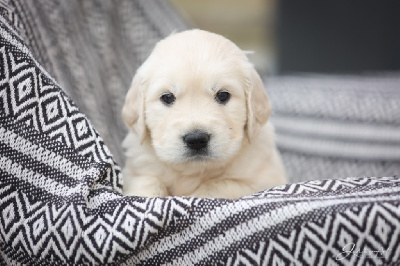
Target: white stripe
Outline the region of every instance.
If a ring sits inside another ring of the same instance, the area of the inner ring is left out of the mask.
[[[280,116],[275,116],[273,120],[274,126],[279,130],[289,131],[294,133],[307,134],[311,137],[317,136],[340,139],[353,139],[367,141],[378,141],[382,142],[385,141],[400,142],[400,128],[386,125],[380,125],[362,124],[331,121],[326,121],[321,119],[299,118]]]
[[[318,208],[325,208],[339,204],[352,203],[371,202],[393,200],[393,197],[383,197],[364,199],[357,198],[353,199],[337,199],[326,201],[314,201],[303,202],[275,209],[272,212],[266,213],[228,230],[225,234],[222,234],[193,251],[187,253],[183,256],[178,258],[172,263],[165,265],[192,265],[233,244],[247,237],[290,219],[304,214]]]
[[[151,245],[136,256],[132,262],[127,262],[127,264],[138,264],[142,258],[149,258],[163,252],[183,244],[198,236],[219,223],[220,223],[231,216],[257,206],[275,202],[302,201],[311,199],[308,197],[300,197],[292,198],[282,197],[280,198],[268,198],[254,199],[250,201],[238,200],[240,201],[234,201],[220,207],[215,208],[203,216],[194,224],[180,232],[162,239],[159,241]],[[361,192],[357,193],[357,196],[370,196],[388,191],[387,187],[379,190]],[[336,200],[337,195],[330,196],[325,196],[321,197],[321,200],[330,200],[332,201]],[[391,190],[400,192],[400,187],[390,188]],[[320,198],[313,198],[316,202]],[[301,205],[303,203],[297,203]]]
[[[80,193],[82,189],[82,183],[72,188],[66,186],[60,183],[54,181],[42,175],[25,168],[21,164],[16,163],[9,159],[0,155],[0,169],[9,173],[37,187],[41,188],[45,190],[49,193],[61,196],[66,197],[72,194]]]
[[[69,176],[78,180],[80,180],[89,173],[86,170],[82,169],[73,163],[61,156],[55,153],[37,145],[10,131],[0,126],[0,142],[4,143],[13,149],[22,153],[28,155],[34,159],[48,165],[53,168],[55,168]]]
[[[306,138],[286,135],[282,133],[276,136],[276,140],[278,147],[303,152],[319,155],[332,156],[343,158],[355,158],[369,160],[373,159],[376,160],[400,160],[400,145],[387,145],[364,143],[351,143],[334,140],[330,140]]]
[[[90,209],[96,209],[106,202],[112,200],[119,199],[124,196],[122,196],[108,191],[102,191],[101,193],[91,197],[90,198],[86,206]],[[97,183],[91,187],[92,192],[103,188],[106,189],[110,189],[110,187]]]

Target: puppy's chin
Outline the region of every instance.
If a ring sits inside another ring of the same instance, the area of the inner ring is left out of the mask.
[[[227,164],[230,160],[230,158],[224,158],[218,157],[209,153],[205,151],[198,152],[189,152],[182,156],[180,161],[170,162],[170,165],[176,170],[181,171],[186,173],[199,174],[205,171],[210,170],[217,169]]]
[[[170,152],[168,157],[163,151],[156,149],[156,153],[160,160],[166,163],[171,164],[184,164],[188,163],[190,164],[203,163],[201,164],[207,163],[220,162],[224,161],[224,158],[221,158],[215,155],[211,152],[207,150],[203,150],[195,151],[187,149],[188,150],[183,151],[179,151],[172,155]]]
[[[202,149],[197,151],[189,150],[184,154],[184,162],[203,162],[214,161],[218,161],[218,157],[214,156],[208,149]]]

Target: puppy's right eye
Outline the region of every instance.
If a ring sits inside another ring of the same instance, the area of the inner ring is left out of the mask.
[[[228,92],[224,91],[220,91],[216,94],[215,98],[217,102],[221,104],[225,104],[230,98],[230,94]]]
[[[175,97],[172,93],[166,93],[164,94],[160,97],[160,100],[165,104],[169,106],[170,105],[174,103],[172,102],[174,102],[176,98]]]

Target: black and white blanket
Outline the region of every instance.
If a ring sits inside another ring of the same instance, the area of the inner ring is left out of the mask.
[[[62,45],[50,42],[47,56],[40,47],[44,42],[43,28],[35,28],[39,23],[32,13],[45,10],[56,20],[62,19],[57,14],[59,6],[51,1],[33,1],[25,3],[2,1],[0,5],[0,244],[0,264],[9,265],[118,265],[161,265],[398,265],[400,258],[400,181],[397,177],[327,179],[296,183],[278,187],[236,200],[186,198],[182,197],[154,198],[124,197],[120,193],[122,187],[120,169],[97,130],[69,95],[73,95],[83,103],[91,100],[78,98],[79,92],[72,92],[72,87],[64,91],[53,76],[69,75],[61,72],[51,63],[52,45]],[[139,10],[142,15],[151,10],[149,1],[123,1],[119,11]],[[104,2],[90,1],[70,1],[71,7],[78,6],[102,10]],[[66,49],[71,49],[72,40],[68,39]],[[72,57],[59,60],[79,60]],[[86,76],[78,71],[74,75]],[[160,1],[158,7],[166,5]],[[84,12],[78,8],[74,12]]]

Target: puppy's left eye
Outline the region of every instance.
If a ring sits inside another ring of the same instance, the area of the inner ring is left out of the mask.
[[[229,93],[225,91],[221,91],[217,92],[217,93],[215,97],[216,101],[221,104],[225,104],[230,98],[230,93]]]
[[[176,99],[174,95],[175,94],[170,93],[167,93],[163,94],[160,98],[160,99],[163,103],[167,105],[171,105],[175,100]]]

